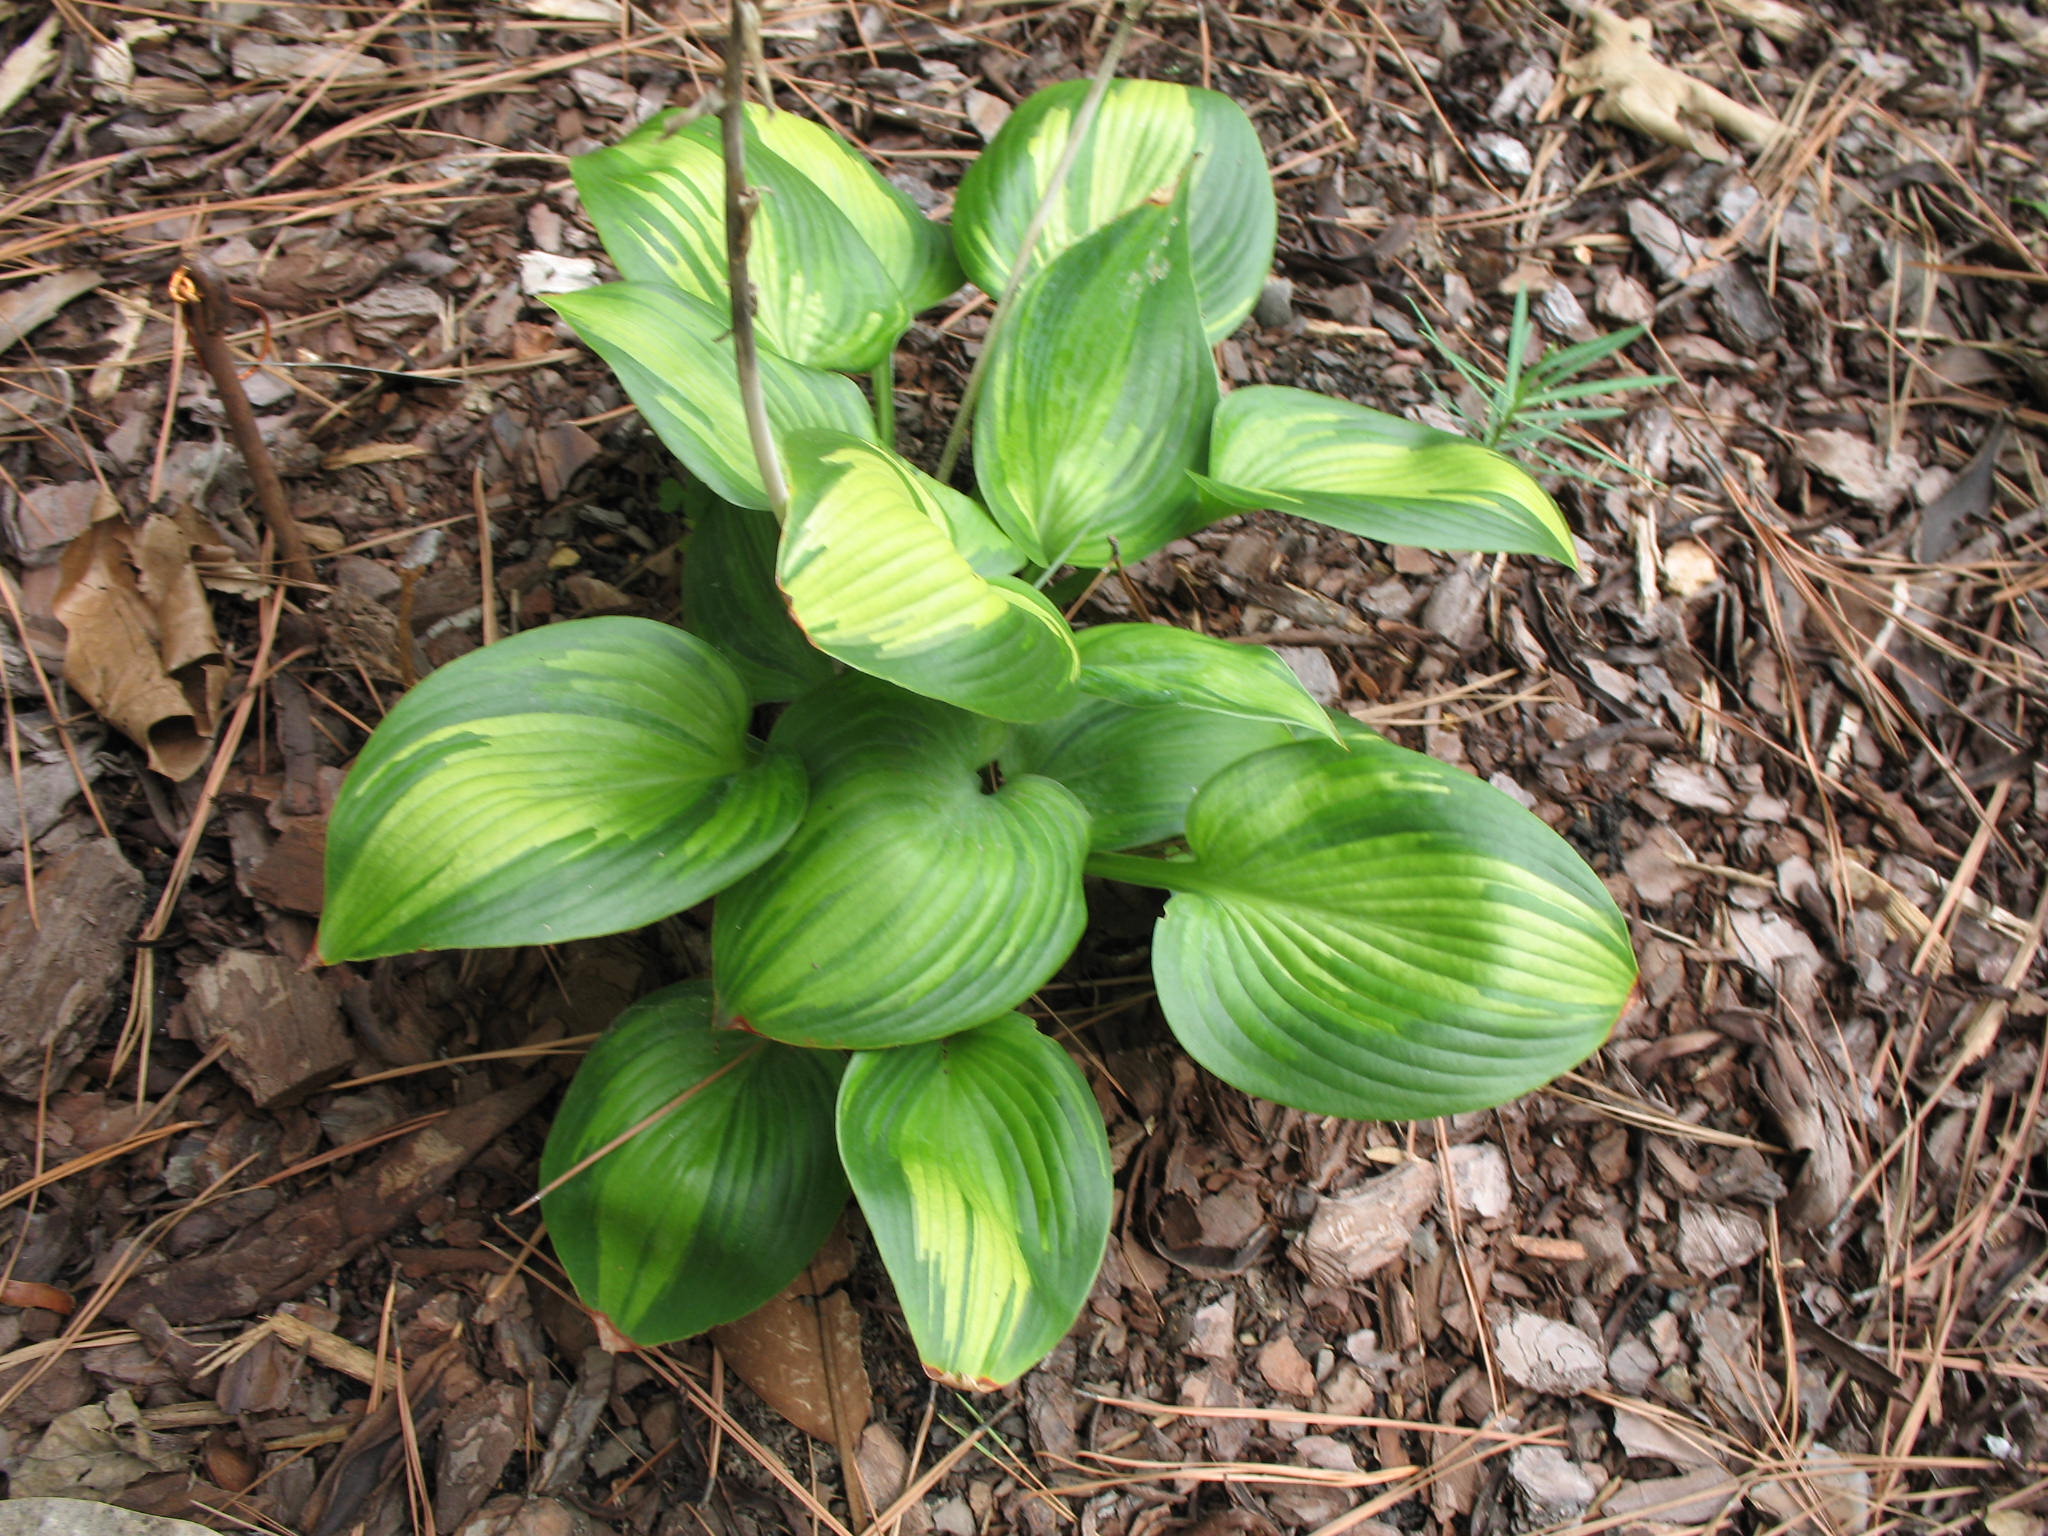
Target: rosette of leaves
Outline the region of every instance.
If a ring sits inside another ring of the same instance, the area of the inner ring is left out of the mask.
[[[790,499],[771,509],[734,375],[719,139],[708,123],[660,119],[574,165],[575,182],[623,280],[551,301],[607,362],[687,477],[683,629],[623,617],[562,622],[461,658],[428,678],[376,730],[345,785],[331,828],[321,955],[338,962],[435,947],[528,944],[623,930],[711,901],[712,973],[634,1006],[588,1056],[559,1115],[544,1164],[549,1233],[581,1295],[623,1335],[649,1344],[711,1328],[756,1306],[797,1274],[851,1192],[865,1217],[929,1370],[970,1387],[1014,1380],[1072,1326],[1103,1256],[1113,1192],[1103,1124],[1079,1067],[1020,1011],[1074,951],[1100,880],[1166,892],[1152,953],[1164,1019],[1199,1063],[1242,1089],[1319,1114],[1406,1120],[1493,1106],[1540,1086],[1603,1042],[1635,979],[1625,922],[1597,875],[1545,824],[1491,787],[1324,711],[1272,652],[1147,623],[1074,628],[1042,591],[1064,568],[1140,558],[1212,520],[1257,507],[1405,544],[1576,559],[1562,513],[1524,470],[1488,448],[1344,401],[1286,388],[1221,389],[1210,348],[1251,310],[1274,254],[1274,195],[1256,129],[1227,97],[1175,84],[1112,81],[1062,180],[1088,87],[1057,85],[1023,103],[962,182],[950,230],[932,223],[833,131],[785,113],[748,112],[762,391]],[[889,350],[965,277],[1003,302],[988,336],[972,485],[942,483],[889,440]]]

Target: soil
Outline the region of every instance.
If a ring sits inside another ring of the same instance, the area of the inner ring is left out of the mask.
[[[1085,617],[1150,616],[1275,646],[1328,699],[1527,803],[1591,860],[1630,915],[1644,978],[1609,1047],[1551,1089],[1499,1110],[1421,1126],[1332,1122],[1245,1099],[1176,1051],[1143,983],[1144,914],[1115,915],[1039,1004],[1088,1066],[1109,1119],[1121,1200],[1106,1268],[1076,1332],[1015,1389],[972,1398],[927,1383],[863,1232],[843,1233],[771,1318],[662,1351],[609,1353],[570,1294],[530,1205],[548,1106],[581,1050],[636,995],[703,969],[701,913],[615,940],[308,970],[326,810],[366,731],[412,680],[500,633],[594,612],[675,617],[679,528],[661,493],[671,468],[616,386],[535,295],[604,270],[565,162],[715,79],[723,17],[692,3],[62,4],[0,18],[0,403],[7,774],[0,776],[0,1458],[14,1495],[93,1499],[229,1531],[332,1532],[1030,1532],[1965,1531],[2031,1536],[2048,1516],[2043,937],[2048,791],[2048,14],[2013,0],[1667,0],[1647,45],[1591,4],[1159,1],[1144,16],[1123,72],[1214,86],[1254,114],[1283,197],[1277,283],[1219,357],[1230,383],[1295,382],[1443,425],[1484,410],[1422,330],[1497,368],[1518,290],[1553,347],[1644,323],[1610,371],[1675,377],[1550,445],[1583,569],[1384,547],[1272,515],[1231,520],[1097,587]],[[962,166],[1023,94],[1094,68],[1112,19],[1084,4],[771,5],[766,66],[782,105],[830,118],[940,217]],[[228,286],[227,337],[316,577],[278,597],[247,456],[178,316],[181,269],[205,256]],[[914,445],[943,433],[985,321],[967,302],[925,315],[900,366],[902,431]],[[1773,121],[1718,112],[1702,85]]]

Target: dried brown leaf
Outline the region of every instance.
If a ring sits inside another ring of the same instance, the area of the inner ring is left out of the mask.
[[[795,1285],[748,1316],[714,1330],[711,1337],[734,1371],[766,1403],[796,1427],[818,1439],[853,1450],[872,1410],[872,1391],[862,1353],[859,1317],[843,1290],[830,1290],[817,1297],[799,1295]]]
[[[228,678],[211,612],[191,556],[192,542],[171,518],[152,517],[138,530],[124,526],[107,506],[106,514],[66,549],[54,611],[68,633],[64,675],[100,715],[147,750],[151,768],[176,781],[191,777],[207,760]]]

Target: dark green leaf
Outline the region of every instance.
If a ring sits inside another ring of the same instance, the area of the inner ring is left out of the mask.
[[[631,1138],[567,1178],[541,1201],[550,1239],[584,1302],[637,1344],[654,1345],[689,1336],[747,1314],[780,1292],[807,1264],[836,1221],[847,1192],[830,1129],[842,1057],[803,1051],[712,1027],[709,986],[692,982],[652,994],[626,1011],[583,1061],[552,1126],[541,1166],[542,1182],[549,1185],[631,1131]]]
[[[429,676],[391,710],[352,768],[329,826],[321,956],[330,963],[428,949],[554,943],[638,927],[700,902],[767,858],[790,836],[803,810],[805,791],[800,765],[780,750],[764,754],[747,738],[747,693],[729,664],[697,637],[645,619],[596,617],[533,630],[464,656]]]
[[[767,511],[738,507],[701,491],[689,513],[690,531],[684,543],[681,586],[685,627],[718,646],[742,677],[755,701],[785,701],[834,675],[831,658],[812,646],[792,618],[773,574],[780,529]]]
[[[762,141],[817,185],[855,227],[884,270],[896,281],[908,312],[913,315],[938,304],[960,288],[965,278],[954,256],[949,231],[924,216],[906,194],[883,177],[853,146],[831,129],[788,111],[767,112],[750,104],[749,119]]]
[[[1563,840],[1515,802],[1468,774],[1382,741],[1355,737],[1350,749],[1306,741],[1247,757],[1207,782],[1188,812],[1189,861],[1097,854],[1092,872],[1174,891],[1155,935],[1154,965],[1166,1018],[1191,1055],[1217,1075],[1245,1090],[1310,1112],[1379,1119],[1422,1119],[1497,1105],[1541,1086],[1605,1041],[1636,980],[1626,924],[1603,885]]]
[[[1090,848],[1110,850],[1138,847],[1180,835],[1188,807],[1198,789],[1223,768],[1245,756],[1296,739],[1286,726],[1178,706],[1135,708],[1100,698],[1087,698],[1056,720],[1015,729],[1002,750],[1004,772],[1039,774],[1063,784],[1077,796],[1090,814]]]
[[[791,1044],[873,1048],[938,1037],[1015,1006],[1052,976],[1077,943],[1085,921],[1080,875],[1088,837],[1087,815],[1071,792],[1047,779],[1025,776],[986,793],[979,771],[994,758],[1002,726],[852,673],[797,701],[778,725],[775,741],[802,756],[813,780],[812,812],[782,854],[723,895],[715,911],[714,941],[721,1016]]]
[[[751,229],[750,274],[757,296],[756,322],[764,345],[784,357],[813,368],[865,373],[886,359],[910,321],[899,286],[837,199],[762,142],[760,108],[751,108],[745,171],[761,196]],[[620,272],[631,282],[673,286],[704,302],[728,325],[731,305],[724,222],[725,172],[720,119],[710,114],[678,127],[676,113],[664,113],[611,147],[576,158],[571,167],[582,200]],[[786,123],[776,133],[787,140],[797,138]]]
[[[1217,92],[1163,82],[1119,79],[1111,83],[1084,146],[1033,247],[1029,271],[1035,272],[1075,244],[1145,202],[1170,200],[1186,186],[1193,284],[1210,344],[1228,336],[1254,307],[1273,263],[1277,215],[1270,174],[1256,130],[1239,105]],[[1076,79],[1039,90],[1018,107],[961,181],[953,217],[954,239],[967,272],[987,293],[1001,296],[1014,268],[1025,235],[1071,137],[1089,82]]]
[[[1190,473],[1202,463],[1218,382],[1193,299],[1181,207],[1145,203],[1069,248],[1023,288],[991,341],[985,389],[974,421],[977,480],[999,525],[1040,564],[1134,562],[1205,522]]]
[[[768,506],[741,405],[730,328],[717,309],[676,288],[620,282],[550,297],[549,302],[609,365],[649,425],[693,473],[721,498],[757,510]],[[872,439],[874,431],[867,403],[851,379],[802,366],[764,350],[759,361],[767,412],[778,439],[801,428],[825,428]]]

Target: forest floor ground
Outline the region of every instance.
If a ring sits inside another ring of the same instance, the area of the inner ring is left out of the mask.
[[[1215,87],[1254,114],[1282,194],[1278,286],[1219,356],[1229,382],[1296,382],[1439,423],[1461,401],[1422,318],[1473,361],[1497,366],[1517,289],[1551,345],[1645,324],[1613,372],[1664,373],[1556,486],[1581,538],[1582,570],[1390,548],[1264,514],[1223,524],[1098,587],[1088,617],[1154,617],[1276,646],[1328,700],[1516,795],[1591,859],[1631,918],[1644,979],[1610,1046],[1546,1093],[1435,1125],[1359,1125],[1275,1110],[1206,1078],[1173,1047],[1141,982],[1143,932],[1042,996],[1105,1086],[1122,1199],[1105,1271],[1078,1330],[1014,1391],[975,1400],[927,1384],[865,1236],[852,1230],[773,1320],[655,1353],[605,1354],[526,1209],[554,1087],[620,1008],[703,953],[692,916],[623,939],[307,972],[324,812],[365,731],[412,678],[476,645],[486,604],[506,630],[589,612],[675,616],[678,526],[659,506],[667,462],[607,374],[535,295],[602,262],[565,162],[715,79],[722,17],[692,2],[62,3],[0,10],[0,457],[7,763],[0,785],[0,1457],[14,1494],[95,1498],[234,1531],[453,1533],[1050,1532],[1983,1531],[2036,1536],[2048,1515],[2044,934],[2048,876],[2048,18],[2037,4],[1659,0],[1647,45],[1577,3],[1157,0],[1123,71]],[[783,105],[830,119],[941,217],[962,166],[1025,93],[1092,69],[1111,28],[1088,4],[789,2],[767,10],[767,67]],[[243,381],[320,565],[285,611],[258,572],[251,486],[207,377],[174,325],[173,272],[203,251],[232,283]],[[986,313],[961,302],[920,321],[899,376],[904,431],[925,438],[948,421]],[[1695,116],[1668,142],[1647,132],[1706,84],[1756,112],[1728,140]]]

